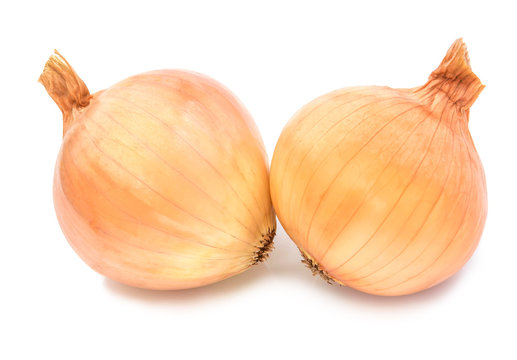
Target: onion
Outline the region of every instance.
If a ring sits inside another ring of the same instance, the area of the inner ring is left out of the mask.
[[[480,239],[487,214],[487,198],[484,172],[468,130],[469,109],[484,87],[472,71],[465,44],[460,38],[452,45],[443,61],[423,86],[410,89],[394,89],[387,87],[356,87],[337,90],[316,99],[297,112],[283,130],[275,150],[271,167],[271,195],[279,220],[301,251],[308,267],[328,281],[334,281],[368,293],[380,295],[400,295],[414,293],[438,284],[458,271],[472,255]]]
[[[170,70],[154,71],[130,77],[105,90],[92,95],[65,59],[57,52],[47,62],[40,81],[64,114],[63,139],[55,170],[54,185],[54,199],[57,216],[62,229],[71,246],[87,264],[100,273],[114,280],[137,287],[155,289],[181,289],[202,286],[235,275],[264,260],[271,249],[275,230],[275,217],[269,194],[268,161],[260,135],[251,117],[240,102],[222,85],[203,75],[188,71]]]

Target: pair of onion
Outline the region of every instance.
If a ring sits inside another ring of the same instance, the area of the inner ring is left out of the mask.
[[[330,282],[335,281],[372,294],[397,295],[413,293],[435,285],[455,273],[470,258],[480,238],[486,215],[486,189],[483,170],[467,128],[469,109],[484,86],[472,72],[465,44],[457,40],[424,86],[411,89],[393,89],[386,87],[365,87],[347,88],[327,94],[306,105],[289,121],[276,146],[269,178],[267,157],[259,133],[249,114],[234,96],[220,84],[200,74],[183,71],[155,71],[132,77],[92,95],[70,66],[58,53],[50,58],[40,79],[64,114],[64,136],[55,171],[54,198],[58,220],[70,244],[89,266],[112,279],[135,286],[156,289],[180,289],[205,285],[232,276],[267,258],[275,232],[275,209],[284,228],[302,252],[306,265]]]

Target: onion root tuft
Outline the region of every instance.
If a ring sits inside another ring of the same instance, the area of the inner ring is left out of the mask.
[[[313,258],[304,251],[300,249],[301,254],[303,258],[301,261],[304,264],[311,270],[313,276],[319,275],[322,278],[329,284],[332,285],[337,283],[335,279],[334,279],[323,269],[320,266]]]
[[[274,247],[273,239],[274,239],[276,233],[275,229],[268,228],[267,233],[262,235],[262,239],[260,241],[260,247],[256,250],[252,259],[252,265],[255,265],[264,261],[268,258],[270,253]]]

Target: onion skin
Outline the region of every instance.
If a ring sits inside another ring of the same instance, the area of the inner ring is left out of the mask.
[[[302,252],[306,265],[329,282],[334,281],[367,293],[388,296],[411,294],[438,284],[457,272],[471,257],[480,239],[487,214],[487,197],[484,171],[468,130],[469,109],[484,87],[471,69],[465,44],[460,38],[452,45],[442,63],[432,74],[425,86],[409,89],[394,89],[387,87],[359,87],[337,90],[314,100],[298,111],[285,127],[276,146],[271,167],[270,185],[274,208],[283,227]]]
[[[136,287],[152,289],[183,289],[203,286],[235,275],[264,260],[271,249],[275,230],[275,217],[269,194],[268,161],[260,135],[250,115],[232,93],[216,81],[197,73],[177,70],[154,71],[130,77],[103,91],[90,95],[86,87],[66,61],[57,52],[47,64],[40,80],[64,113],[64,135],[55,170],[53,191],[56,214],[64,234],[75,251],[94,270],[114,280]]]

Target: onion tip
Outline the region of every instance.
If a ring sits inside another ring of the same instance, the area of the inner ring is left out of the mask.
[[[452,103],[456,104],[460,111],[465,112],[471,107],[485,87],[477,76],[473,73],[470,62],[470,58],[467,49],[467,47],[462,38],[459,38],[451,45],[441,63],[431,74],[427,83],[417,90],[422,92],[423,100],[427,99],[431,102],[437,99],[436,95],[441,92],[447,95]]]
[[[73,110],[83,108],[89,104],[91,97],[90,93],[87,87],[64,57],[55,49],[54,54],[50,56],[44,67],[44,69],[38,80],[45,88],[48,93],[58,106],[63,114],[63,136],[71,123]]]

